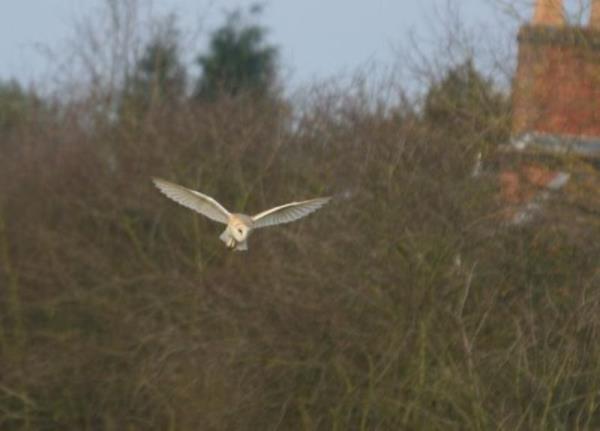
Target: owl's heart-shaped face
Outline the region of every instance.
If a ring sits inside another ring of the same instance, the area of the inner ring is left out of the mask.
[[[235,223],[230,226],[230,230],[231,234],[236,241],[238,242],[242,242],[246,240],[248,236],[249,232],[249,228],[243,224],[239,223]]]

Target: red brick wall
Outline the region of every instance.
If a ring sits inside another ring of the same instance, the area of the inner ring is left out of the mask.
[[[600,32],[582,28],[562,27],[525,26],[519,33],[519,44],[518,67],[513,86],[513,122],[512,127],[514,135],[532,131],[546,133],[568,135],[600,136]]]

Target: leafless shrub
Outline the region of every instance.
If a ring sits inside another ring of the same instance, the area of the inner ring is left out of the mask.
[[[407,98],[384,109],[375,96],[356,87],[336,88],[319,86],[301,112],[282,101],[265,100],[258,104],[242,96],[209,104],[154,105],[134,122],[85,122],[96,110],[95,95],[63,105],[56,116],[33,117],[15,136],[20,145],[0,158],[0,169],[10,181],[0,183],[0,383],[0,427],[7,429],[472,429],[597,428],[598,360],[598,224],[586,225],[586,242],[569,235],[571,224],[554,220],[516,229],[503,229],[498,220],[497,188],[492,178],[472,178],[473,146],[488,129],[476,127],[451,140]],[[250,212],[293,199],[333,193],[332,205],[302,223],[256,234],[248,254],[232,254],[218,242],[218,227],[162,198],[149,181],[155,174],[212,194],[229,207]],[[384,94],[403,94],[403,88],[386,88]]]

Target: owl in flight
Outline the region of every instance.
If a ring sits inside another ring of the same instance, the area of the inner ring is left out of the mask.
[[[230,248],[240,251],[248,250],[247,241],[250,234],[254,229],[292,222],[304,217],[320,208],[329,201],[330,197],[319,198],[298,202],[294,202],[272,208],[253,216],[235,213],[231,213],[215,200],[204,194],[158,178],[153,178],[154,184],[170,199],[203,215],[214,221],[228,225],[219,238]]]

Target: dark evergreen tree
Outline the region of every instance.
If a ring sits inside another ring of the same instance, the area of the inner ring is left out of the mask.
[[[38,104],[38,99],[33,95],[25,92],[17,81],[12,80],[10,81],[0,81],[0,133],[6,133],[17,127],[28,118],[34,105]]]
[[[245,92],[260,96],[268,95],[273,89],[275,81],[276,70],[277,48],[265,41],[267,32],[265,28],[255,23],[251,23],[238,11],[228,15],[225,23],[222,27],[215,31],[211,38],[209,52],[198,57],[198,63],[201,67],[202,73],[196,88],[196,97],[200,99],[213,99],[221,95],[235,96]],[[261,9],[253,8],[252,13],[258,13]]]

